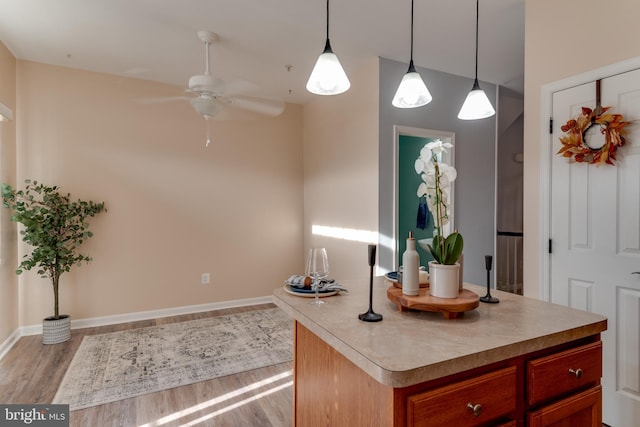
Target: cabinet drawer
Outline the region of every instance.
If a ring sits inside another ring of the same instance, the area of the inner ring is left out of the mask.
[[[548,356],[532,360],[527,362],[527,399],[529,404],[533,405],[592,384],[598,384],[602,375],[602,344],[601,341],[568,350]]]
[[[600,385],[579,393],[568,397],[548,405],[528,414],[528,420],[527,425],[531,427],[542,427],[554,425],[589,427],[602,427],[602,390]]]
[[[407,400],[407,420],[409,426],[474,426],[484,424],[505,416],[516,410],[516,367],[512,366],[453,384],[409,396]]]

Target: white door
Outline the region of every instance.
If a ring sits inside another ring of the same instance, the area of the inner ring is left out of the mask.
[[[618,149],[616,165],[599,166],[574,162],[555,154],[560,147],[561,125],[580,114],[582,106],[594,108],[596,104],[596,82],[553,93],[553,116],[551,178],[551,226],[552,252],[550,256],[551,302],[602,314],[608,318],[608,330],[603,333],[603,422],[616,427],[640,426],[640,274],[633,274],[640,271],[640,69],[601,80],[601,106],[612,106],[611,112],[621,114],[625,120],[634,122],[627,127],[626,145]]]

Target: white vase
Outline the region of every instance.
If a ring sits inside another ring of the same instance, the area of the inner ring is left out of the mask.
[[[435,261],[431,261],[429,264],[429,292],[431,296],[442,298],[457,298],[459,294],[459,275],[460,265],[457,263],[453,265],[448,265],[440,264]]]
[[[419,295],[419,272],[420,264],[419,255],[416,249],[416,242],[410,230],[409,237],[406,241],[406,249],[403,255],[403,266],[402,289],[402,294],[415,296]]]

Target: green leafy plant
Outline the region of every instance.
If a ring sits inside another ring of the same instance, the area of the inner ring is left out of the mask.
[[[458,232],[454,232],[445,238],[441,235],[434,236],[432,245],[429,245],[430,252],[436,261],[441,264],[450,265],[455,264],[462,254],[463,246],[463,238]]]
[[[43,278],[51,278],[54,296],[54,319],[59,319],[59,278],[65,272],[69,272],[72,266],[88,262],[93,258],[79,252],[80,245],[94,234],[89,229],[88,217],[92,217],[105,210],[104,202],[98,203],[91,201],[71,201],[69,193],[65,194],[60,192],[58,186],[48,186],[35,181],[25,180],[26,187],[22,190],[16,190],[4,182],[1,187],[3,206],[12,210],[11,220],[24,226],[20,231],[23,241],[34,247],[30,253],[25,255],[16,272],[19,276],[23,271],[37,268],[37,273]]]
[[[456,263],[463,251],[464,242],[461,234],[455,231],[444,237],[442,227],[449,223],[449,193],[451,185],[455,180],[457,176],[455,168],[439,161],[439,156],[448,148],[452,147],[452,143],[444,143],[439,139],[426,144],[422,149],[418,158],[415,163],[416,173],[420,174],[423,181],[418,187],[417,196],[426,198],[427,204],[435,219],[434,236],[431,245],[428,245],[430,253],[439,264],[452,265]]]

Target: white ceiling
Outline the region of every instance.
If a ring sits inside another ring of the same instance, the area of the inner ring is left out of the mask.
[[[289,102],[303,103],[315,96],[306,92],[305,83],[317,57],[325,46],[326,0],[0,0],[0,39],[17,58],[186,86],[190,76],[204,73],[204,48],[195,33],[199,30],[212,30],[221,37],[212,50],[212,70],[217,76],[242,78]],[[410,40],[410,0],[333,0],[330,4],[330,37],[333,49],[349,75],[364,61],[378,56],[408,63]],[[476,1],[472,0],[415,0],[414,63],[418,66],[473,78],[474,73]],[[524,40],[524,0],[480,0],[479,79],[499,84],[523,92]]]

